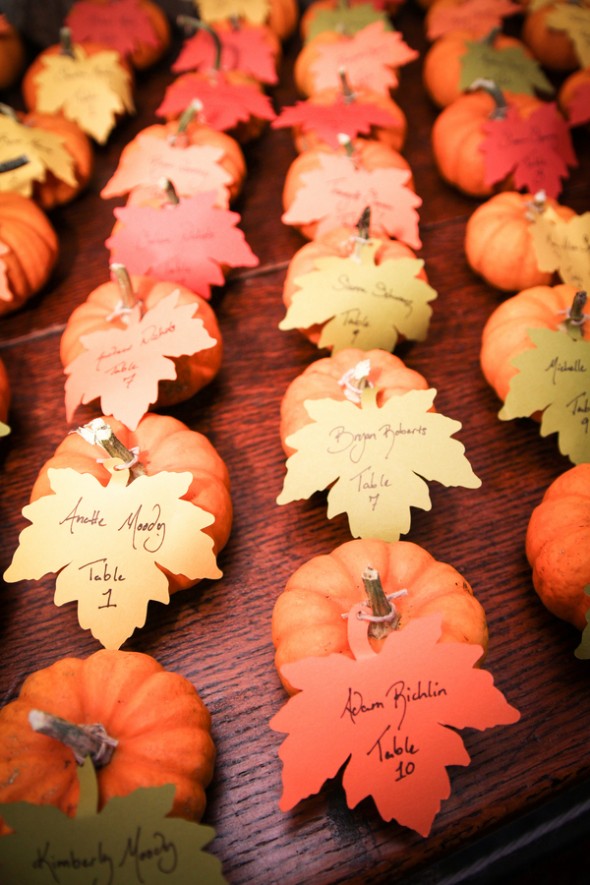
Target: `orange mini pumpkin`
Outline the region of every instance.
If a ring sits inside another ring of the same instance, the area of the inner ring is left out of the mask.
[[[367,594],[362,576],[368,565],[377,572],[385,595],[406,589],[407,593],[396,598],[394,603],[397,614],[396,624],[387,630],[401,629],[413,619],[435,613],[442,614],[442,641],[465,642],[480,645],[485,653],[489,641],[485,613],[468,582],[451,565],[436,560],[424,548],[407,541],[388,542],[374,539],[359,539],[344,543],[330,553],[312,558],[294,572],[276,601],[272,616],[272,637],[275,648],[275,665],[286,690],[293,695],[294,689],[281,674],[281,666],[307,657],[343,654],[352,657],[348,642],[346,621],[343,616],[356,604],[367,600]],[[385,636],[371,638],[371,643],[378,652]]]
[[[110,456],[117,456],[121,446],[129,453],[137,446],[139,463],[130,472],[153,475],[163,471],[180,472],[189,471],[194,478],[183,498],[214,516],[214,522],[202,530],[212,538],[215,556],[223,549],[229,537],[233,519],[229,475],[226,465],[214,447],[204,435],[190,429],[180,421],[170,416],[147,413],[133,432],[112,417],[102,417],[112,430],[115,442],[106,449]],[[80,473],[90,473],[105,487],[110,479],[110,473],[101,462],[104,452],[103,447],[93,446],[77,433],[70,433],[61,442],[52,456],[42,467],[32,488],[30,498],[31,502],[52,492],[48,474],[49,469],[69,467]],[[165,570],[169,583],[169,592],[173,593],[198,583],[182,575],[173,575]]]
[[[13,192],[0,192],[0,270],[5,281],[3,286],[0,276],[0,315],[8,314],[20,308],[46,284],[54,267],[58,253],[58,241],[55,231],[43,211],[30,199]]]
[[[563,221],[568,221],[576,215],[574,211],[550,198],[512,191],[505,191],[491,197],[473,212],[467,222],[464,243],[465,253],[469,266],[489,284],[503,291],[518,291],[538,285],[549,285],[554,277],[553,272],[540,271],[531,233],[536,218],[540,217],[548,207]]]
[[[4,15],[0,15],[0,90],[8,89],[17,81],[24,67],[26,58],[24,45],[19,33]]]
[[[269,0],[263,5],[267,7],[265,20],[261,22],[259,16],[255,16],[256,22],[267,24],[274,33],[282,42],[292,35],[296,28],[299,17],[299,8],[297,0]],[[219,11],[216,7],[216,0],[202,0],[199,4],[199,14],[202,20],[214,26],[223,21],[219,16]]]
[[[503,189],[513,189],[511,177],[492,185],[486,183],[484,154],[480,149],[484,141],[483,125],[506,106],[515,107],[524,119],[543,105],[542,101],[530,95],[492,92],[483,89],[462,95],[441,111],[433,124],[431,136],[434,159],[442,178],[467,195],[477,197],[487,197]]]
[[[535,347],[528,334],[529,329],[550,329],[557,330],[566,318],[573,304],[576,291],[574,286],[567,284],[560,284],[552,287],[542,285],[526,289],[501,303],[490,316],[483,329],[480,356],[480,363],[485,378],[495,391],[500,400],[505,401],[511,380],[518,370],[513,364],[514,358],[524,351]],[[583,325],[583,335],[586,340],[590,340],[590,322]]]
[[[60,341],[60,359],[65,369],[85,350],[81,338],[94,332],[125,328],[125,315],[119,310],[120,306],[130,307],[139,302],[146,311],[174,292],[179,292],[178,305],[194,305],[194,316],[200,318],[206,331],[215,341],[214,345],[193,354],[174,358],[176,378],[172,380],[160,380],[158,387],[158,397],[154,405],[164,407],[187,400],[213,380],[221,365],[223,349],[221,335],[214,312],[205,299],[178,283],[163,281],[147,276],[127,276],[123,268],[116,266],[116,278],[98,286],[88,296],[70,315]]]
[[[365,351],[355,348],[345,348],[330,356],[315,361],[290,383],[282,398],[280,412],[280,434],[282,446],[288,457],[296,450],[287,445],[286,439],[311,421],[304,404],[306,400],[326,398],[342,401],[347,400],[346,391],[351,384],[354,389],[355,382],[350,379],[351,374],[359,364],[366,363],[369,368],[365,381],[378,389],[377,404],[381,405],[394,396],[402,395],[410,390],[426,390],[430,385],[420,373],[407,367],[401,359],[387,351],[376,349]]]
[[[25,801],[37,805],[53,805],[69,816],[75,816],[79,795],[76,746],[79,731],[90,733],[95,749],[90,753],[96,767],[99,810],[113,797],[124,796],[141,787],[154,787],[172,783],[176,787],[170,816],[200,821],[206,802],[205,790],[213,776],[216,752],[211,733],[211,716],[193,685],[181,675],[166,670],[148,654],[101,649],[85,659],[69,657],[58,660],[50,666],[32,673],[26,678],[17,698],[0,709],[0,803]],[[55,716],[75,726],[69,736],[74,749],[62,740],[34,730],[29,722],[38,723],[42,717],[46,730],[62,734],[58,723],[52,721]],[[0,822],[0,832],[7,832],[6,825]],[[46,716],[31,715],[33,711],[42,711]]]
[[[582,69],[575,71],[564,79],[559,89],[557,99],[559,107],[571,126],[578,125],[572,121],[572,111],[580,95],[585,97],[586,101],[585,110],[584,121],[588,126],[590,122],[590,66]]]
[[[590,585],[590,463],[581,463],[567,470],[549,485],[540,504],[532,512],[526,532],[526,554],[531,567],[534,588],[548,610],[582,630],[586,627],[586,614],[590,606],[590,596],[585,593],[585,588]]]
[[[567,31],[554,27],[550,21],[551,15],[565,5],[563,2],[548,2],[533,10],[527,10],[522,27],[522,39],[542,66],[552,71],[565,72],[573,71],[580,66],[580,61],[575,49],[574,43]],[[590,6],[587,0],[576,0],[577,4],[586,8]]]

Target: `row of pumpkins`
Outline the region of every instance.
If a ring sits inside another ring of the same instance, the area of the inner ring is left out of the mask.
[[[67,658],[27,678],[19,697],[0,712],[0,732],[3,746],[11,748],[0,760],[3,803],[23,798],[36,803],[52,802],[73,815],[77,800],[77,777],[71,765],[72,751],[61,742],[32,731],[28,723],[30,710],[37,708],[80,723],[103,722],[107,732],[119,742],[99,774],[101,804],[140,785],[174,782],[178,785],[172,813],[199,821],[205,806],[205,790],[213,774],[215,751],[210,733],[210,716],[192,685],[177,674],[168,673],[148,655],[103,649],[84,661]],[[420,588],[427,586],[433,569],[440,578],[440,595],[453,613],[446,624],[447,635],[487,646],[485,615],[470,589],[451,566],[435,562],[429,554],[413,543],[364,539],[345,543],[328,557],[311,561],[295,574],[277,601],[273,618],[273,639],[277,647],[277,665],[317,652],[317,632],[308,624],[303,632],[295,617],[297,594],[307,595],[328,582],[333,562],[337,571],[343,563],[350,580],[333,591],[338,610],[347,611],[359,598],[359,576],[369,559],[383,576],[389,592],[398,588],[395,576],[402,561],[405,569],[404,584],[409,584],[412,614],[419,610]],[[211,531],[216,554],[227,541],[231,526],[231,503],[226,467],[207,440],[175,419],[151,414],[142,418],[134,432],[115,419],[106,419],[125,449],[130,450],[135,443],[150,454],[147,471],[164,469],[180,447],[188,469],[205,459],[217,492],[202,497],[202,483],[195,483],[187,497],[216,516]],[[341,352],[313,364],[284,396],[281,430],[283,442],[307,419],[301,403],[311,396],[343,397],[340,379],[362,356],[358,353]],[[399,151],[403,144],[404,117],[388,95],[376,99],[396,122],[365,139],[351,139],[340,151],[352,150],[369,163],[389,165],[412,173]],[[42,198],[36,185],[34,199],[18,210],[46,248],[47,259],[39,264],[45,273],[44,281],[28,279],[22,268],[32,266],[26,256],[14,273],[9,265],[9,280],[26,279],[29,289],[11,304],[17,308],[48,279],[58,246],[39,206],[50,207],[63,199],[63,184],[56,186],[62,197]],[[47,467],[76,465],[76,469],[102,477],[93,453],[78,434],[69,435],[41,472],[31,497],[48,494]],[[371,352],[371,365],[377,367],[385,398],[427,383],[391,353]],[[238,193],[246,170],[239,144],[226,134],[214,135],[193,119],[182,133],[195,144],[204,133],[223,147],[226,166],[233,176],[226,196],[229,203]],[[296,193],[302,177],[327,147],[318,144],[309,131],[294,131],[302,150],[285,181],[285,210]],[[117,707],[115,691],[125,700],[134,697],[133,716],[141,709],[149,733],[160,747],[157,764],[146,773],[144,743],[135,739],[124,707],[114,718],[103,713]],[[320,254],[350,254],[356,231],[339,229],[303,247],[293,260],[313,263]],[[293,33],[298,12],[292,0],[272,0],[269,25],[277,43]],[[104,284],[99,300],[100,324],[116,308],[122,294],[116,283]],[[382,255],[408,255],[409,247],[394,241],[386,232],[373,230],[370,235],[381,240]],[[346,637],[342,619],[330,619],[334,645],[322,651],[346,651]],[[91,175],[91,151],[86,165],[77,155],[77,184],[64,199],[72,199]],[[205,299],[193,295],[200,316],[207,314],[211,336],[219,341],[214,316]],[[199,379],[189,395],[213,377],[216,367],[208,361],[206,368],[192,366],[191,373]],[[308,101],[328,105],[342,99],[337,86],[330,96],[308,92]],[[318,9],[336,7],[337,2],[318,0],[303,17],[302,26],[308,27]],[[265,124],[256,119],[238,129],[244,139],[255,137]],[[342,39],[342,35],[312,37],[303,52],[315,41],[314,53],[320,52],[321,44]],[[301,271],[290,268],[284,294],[286,306],[292,294],[292,282]],[[162,124],[162,142],[179,128],[177,120]],[[43,761],[43,771],[21,763],[38,752]],[[170,737],[182,719],[187,746]],[[69,324],[64,337],[78,338],[81,327]],[[581,628],[586,606],[577,606],[574,622]],[[146,284],[130,278],[139,298]],[[134,781],[135,761],[142,760],[141,778]],[[101,754],[109,741],[99,735],[96,739]],[[299,227],[312,240],[314,224]],[[52,700],[52,687],[60,686],[60,702]],[[300,637],[295,643],[289,634],[296,625]],[[314,341],[319,330],[301,330]],[[152,9],[149,0],[134,0],[140,6]],[[171,582],[170,593],[188,584]],[[176,774],[180,758],[185,764],[181,775]],[[399,608],[403,624],[405,602],[401,599]],[[348,84],[356,95],[362,91],[353,82]],[[566,474],[560,483],[571,493]],[[205,19],[206,3],[199,3],[201,16]],[[579,554],[584,544],[571,540]],[[41,111],[31,110],[38,122],[42,119]],[[32,244],[32,234],[26,233],[24,243]],[[167,41],[162,37],[159,45],[164,52]],[[531,529],[535,542],[541,530]],[[203,352],[192,359],[202,362]],[[4,222],[0,234],[4,243]]]

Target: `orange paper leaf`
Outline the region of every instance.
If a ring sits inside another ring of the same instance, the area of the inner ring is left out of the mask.
[[[457,643],[437,643],[441,631],[439,614],[411,621],[402,629],[390,633],[378,654],[372,651],[367,636],[367,620],[362,620],[364,607],[358,604],[348,613],[349,639],[356,661],[342,654],[307,658],[284,666],[281,672],[299,690],[271,720],[271,729],[288,734],[279,751],[283,764],[283,792],[279,807],[287,811],[307,796],[317,793],[328,778],[334,777],[344,763],[343,783],[349,808],[371,795],[383,820],[395,820],[427,837],[442,800],[451,795],[447,765],[469,765],[470,758],[456,729],[471,727],[481,729],[518,721],[519,712],[507,703],[488,672],[474,666],[483,653],[480,646]]]
[[[80,339],[86,349],[66,367],[65,403],[68,421],[71,421],[76,408],[82,403],[86,404],[99,397],[103,413],[115,417],[134,430],[150,406],[157,401],[159,380],[174,380],[177,375],[173,357],[193,354],[213,346],[215,342],[204,328],[203,322],[195,313],[197,304],[177,305],[179,292],[175,290],[142,316],[140,304],[136,305],[128,316],[126,329],[114,328],[110,330],[93,332]]]

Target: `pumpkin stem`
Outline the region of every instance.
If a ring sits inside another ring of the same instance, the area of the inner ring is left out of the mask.
[[[498,26],[494,26],[487,34],[480,39],[480,43],[491,46],[498,35],[500,34],[501,30]]]
[[[111,458],[120,459],[129,470],[134,478],[145,475],[146,471],[142,464],[137,459],[137,453],[127,449],[114,433],[111,427],[101,418],[96,418],[87,424],[75,429],[77,433],[90,444],[101,446]]]
[[[540,215],[542,215],[546,208],[547,202],[546,192],[543,190],[539,190],[533,197],[531,200],[527,201],[525,216],[527,220],[533,221]]]
[[[177,24],[184,29],[185,33],[192,34],[199,30],[203,30],[210,36],[213,41],[215,49],[213,68],[217,73],[221,68],[222,42],[217,32],[207,24],[201,20],[188,15],[179,15],[176,20]]]
[[[8,117],[14,121],[18,121],[18,116],[15,110],[9,105],[3,102],[0,102],[0,114]]]
[[[353,103],[355,100],[355,94],[348,79],[345,67],[341,66],[338,70],[338,74],[340,81],[343,98],[346,105]]]
[[[180,200],[173,184],[168,178],[162,177],[159,182],[159,186],[164,192],[168,200],[171,205],[179,205]]]
[[[399,626],[400,617],[390,599],[396,596],[406,594],[406,590],[399,591],[389,597],[385,594],[378,571],[371,566],[367,566],[361,576],[372,612],[372,616],[366,616],[371,622],[368,629],[369,636],[376,639],[383,639]]]
[[[583,325],[589,316],[583,312],[587,301],[587,292],[580,290],[575,293],[571,306],[567,312],[565,324],[569,331],[575,330],[579,334]]]
[[[22,154],[7,160],[0,163],[0,173],[8,172],[19,168],[29,163],[30,161],[29,157],[25,154]]]
[[[343,147],[348,158],[354,158],[354,146],[352,141],[348,135],[344,133],[339,133],[337,136],[338,143]]]
[[[59,37],[60,53],[63,55],[67,55],[75,59],[75,54],[73,48],[71,29],[65,26],[62,26],[59,31]]]
[[[109,736],[102,724],[78,725],[57,716],[33,708],[29,713],[28,717],[30,725],[34,731],[58,740],[71,749],[78,765],[82,765],[86,757],[90,756],[95,768],[103,767],[109,763],[118,744],[118,740]]]
[[[179,118],[176,133],[171,139],[171,143],[174,145],[179,137],[184,135],[189,125],[193,120],[203,109],[202,102],[198,99],[193,99]]]
[[[342,376],[339,381],[339,386],[343,388],[344,396],[350,401],[358,404],[361,402],[362,392],[365,388],[373,386],[369,379],[371,369],[370,360],[366,359],[359,362]]]
[[[369,230],[370,232],[371,210],[370,206],[366,206],[359,218],[356,225],[359,239],[368,240],[370,237]]]
[[[132,286],[130,277],[125,265],[118,263],[112,263],[109,267],[112,279],[117,283],[121,297],[122,307],[127,310],[131,309],[138,303]]]
[[[498,85],[492,80],[484,78],[478,78],[471,83],[468,89],[469,92],[481,89],[488,93],[493,99],[495,103],[495,107],[490,114],[490,119],[503,119],[506,115],[508,108],[506,100],[502,91]]]

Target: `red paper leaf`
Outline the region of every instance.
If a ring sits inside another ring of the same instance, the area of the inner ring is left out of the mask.
[[[406,185],[410,177],[410,171],[393,167],[368,170],[356,167],[351,157],[326,154],[320,157],[321,168],[302,175],[300,187],[292,204],[282,217],[283,223],[297,225],[318,221],[317,235],[342,224],[354,227],[365,208],[369,206],[371,210],[371,231],[374,236],[384,235],[402,241],[414,249],[422,248],[418,232],[418,213],[414,210],[422,204],[421,199]]]
[[[137,0],[111,0],[106,6],[84,0],[76,0],[66,18],[66,24],[71,31],[74,42],[92,42],[102,44],[116,50],[125,56],[133,52],[138,45],[159,46],[159,40],[144,6]]]
[[[114,215],[125,225],[106,241],[106,245],[111,251],[111,262],[123,263],[131,274],[154,276],[158,279],[180,283],[205,298],[211,295],[211,285],[222,285],[225,278],[220,266],[239,267],[254,267],[259,261],[246,242],[243,232],[235,227],[240,221],[240,214],[215,206],[216,192],[210,192],[183,199],[176,205],[171,204],[161,208],[149,206],[129,206],[114,209]]]
[[[562,188],[562,179],[568,176],[568,166],[577,166],[577,161],[572,145],[570,131],[554,102],[545,102],[525,119],[520,116],[517,108],[511,105],[503,119],[488,120],[482,127],[484,138],[481,148],[485,156],[485,179],[487,184],[492,185],[513,174],[516,189],[534,193],[543,189],[549,197],[557,198]]]
[[[573,94],[568,107],[568,121],[570,126],[577,126],[584,125],[590,122],[590,82],[583,82],[578,87]]]
[[[315,131],[321,140],[336,148],[340,146],[339,135],[344,134],[353,140],[360,135],[368,135],[372,127],[392,127],[401,122],[391,114],[375,105],[356,101],[346,102],[343,98],[331,105],[320,105],[310,101],[298,101],[295,106],[283,108],[278,118],[271,124],[273,128],[283,128],[300,126],[304,132]]]
[[[520,715],[494,686],[491,674],[474,666],[482,653],[481,647],[462,643],[439,643],[441,617],[435,615],[409,622],[403,629],[390,633],[378,654],[373,653],[367,640],[367,621],[358,621],[364,606],[354,606],[349,613],[349,631],[358,633],[350,641],[356,660],[341,654],[308,658],[283,666],[282,673],[299,690],[271,720],[271,729],[288,734],[278,752],[283,762],[283,793],[280,803],[281,810],[288,810],[306,797],[314,793],[346,763],[342,781],[350,808],[371,795],[383,820],[394,819],[427,837],[441,802],[451,794],[447,765],[469,765],[470,758],[456,729],[467,727],[482,729],[517,721]]]
[[[489,34],[495,28],[501,28],[503,18],[523,11],[521,5],[510,0],[463,0],[451,5],[442,4],[438,7],[434,6],[430,9],[427,18],[427,38],[432,41],[449,32],[460,30],[467,30],[473,38]]]
[[[226,131],[235,128],[239,122],[247,122],[253,117],[269,120],[273,120],[275,115],[268,96],[253,86],[229,83],[221,71],[211,80],[205,78],[199,73],[189,73],[179,76],[166,90],[163,101],[156,111],[157,115],[167,118],[177,118],[196,98],[202,103],[202,109],[199,113],[199,121],[219,131]]]
[[[272,85],[278,82],[275,51],[267,36],[268,32],[266,27],[251,25],[247,28],[240,28],[215,31],[221,42],[220,68],[224,71],[240,70],[246,73],[263,83]],[[171,67],[175,73],[184,73],[190,71],[209,71],[215,67],[216,51],[212,38],[205,31],[199,31],[185,41],[178,57]]]

